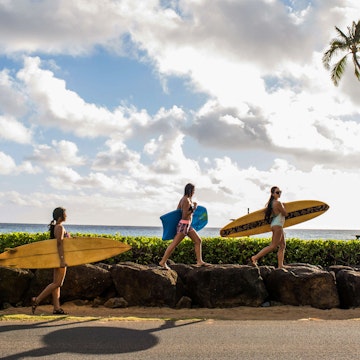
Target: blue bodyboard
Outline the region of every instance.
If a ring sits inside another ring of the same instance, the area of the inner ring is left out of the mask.
[[[163,228],[163,234],[162,239],[165,240],[173,239],[175,237],[177,225],[181,218],[182,213],[180,209],[169,212],[161,216],[160,218],[162,222]],[[198,231],[205,227],[208,222],[208,216],[206,208],[202,206],[197,206],[197,207],[193,215],[191,226],[197,231]]]

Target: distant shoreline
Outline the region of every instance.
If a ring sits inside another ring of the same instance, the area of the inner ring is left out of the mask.
[[[112,226],[106,225],[80,225],[66,224],[65,227],[71,233],[96,234],[105,234],[127,236],[162,237],[162,226],[122,226],[116,225]],[[290,227],[284,229],[287,239],[293,238],[297,238],[305,240],[314,240],[318,239],[329,240],[355,240],[358,233],[360,236],[360,230],[350,230],[303,229],[295,229]],[[6,223],[0,223],[0,234],[16,232],[41,233],[45,232],[49,229],[47,224]],[[212,227],[206,227],[199,232],[200,237],[209,238],[220,237],[220,228]],[[271,233],[265,233],[254,236],[256,238],[267,238],[271,237]]]

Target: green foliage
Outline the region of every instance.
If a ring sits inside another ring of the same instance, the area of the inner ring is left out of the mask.
[[[22,245],[31,243],[36,241],[45,240],[49,238],[49,232],[43,233],[32,233],[20,232],[17,232],[13,233],[1,233],[0,236],[0,252],[4,252],[6,248],[11,248]]]
[[[287,240],[287,246],[285,256],[285,263],[308,263],[325,267],[332,265],[360,265],[360,240],[303,240],[292,238]],[[270,244],[271,238],[227,238],[215,237],[213,238],[203,238],[203,244],[202,248],[204,260],[214,264],[245,264],[248,258]],[[108,237],[128,244],[133,248],[129,251],[103,262],[110,264],[127,261],[143,264],[158,264],[171,241],[164,241],[156,237],[136,237],[116,235],[83,234],[78,233],[71,236]],[[42,240],[48,239],[49,235],[45,233],[14,233],[0,234],[0,253],[6,249]],[[171,260],[177,263],[194,264],[196,261],[193,242],[186,237],[178,246],[172,255]],[[265,256],[260,262],[261,264],[277,266],[277,255],[275,251]]]

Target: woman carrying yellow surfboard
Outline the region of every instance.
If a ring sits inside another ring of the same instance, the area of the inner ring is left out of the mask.
[[[283,227],[285,222],[285,218],[288,214],[283,204],[278,200],[280,197],[282,192],[277,186],[271,187],[271,195],[267,204],[265,214],[265,219],[270,223],[272,234],[272,240],[271,244],[264,248],[258,253],[249,259],[249,265],[257,266],[257,261],[264,256],[270,252],[278,248],[278,254],[277,252],[278,262],[278,268],[282,268],[284,265],[284,258],[286,245],[284,232]]]
[[[67,315],[64,311],[60,306],[60,289],[63,284],[65,278],[67,265],[65,261],[64,254],[64,247],[63,243],[64,237],[69,237],[69,236],[62,224],[66,219],[66,209],[59,207],[53,210],[53,219],[49,225],[50,235],[51,239],[55,238],[57,241],[57,246],[59,257],[59,263],[60,267],[54,269],[53,282],[48,285],[37,297],[33,297],[31,301],[32,313],[34,314],[37,307],[41,302],[44,299],[52,293],[53,305],[53,314],[58,315]]]

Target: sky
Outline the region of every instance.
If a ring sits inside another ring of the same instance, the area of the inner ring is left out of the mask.
[[[187,183],[193,183],[196,188],[194,200],[207,208],[210,227],[222,227],[232,219],[262,208],[268,200],[271,186],[282,188],[282,202],[301,200],[322,200],[331,207],[326,213],[296,227],[324,229],[360,229],[359,205],[360,201],[360,83],[355,77],[351,58],[338,87],[331,82],[330,73],[322,64],[322,56],[336,36],[335,25],[347,33],[347,27],[360,19],[360,2],[356,0],[118,0],[0,0],[0,223],[50,223],[54,207],[64,206],[67,210],[69,224],[161,226],[160,215],[175,209]]]

